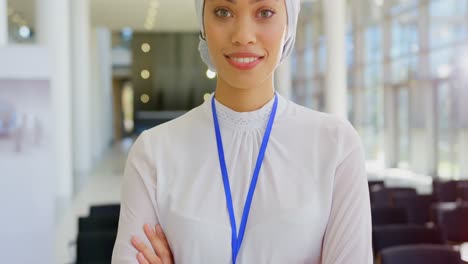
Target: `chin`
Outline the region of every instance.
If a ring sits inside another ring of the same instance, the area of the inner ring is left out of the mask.
[[[261,80],[260,76],[257,74],[258,75],[246,76],[242,75],[232,76],[222,79],[231,86],[242,90],[246,90],[251,89],[257,87],[261,84],[260,80]]]

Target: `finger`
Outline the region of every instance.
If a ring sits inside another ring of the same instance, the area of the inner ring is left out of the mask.
[[[162,262],[161,260],[156,254],[153,250],[148,247],[136,237],[133,237],[132,239],[132,243],[135,248],[141,253],[142,253],[147,261],[152,264],[162,264]]]
[[[150,264],[146,259],[143,254],[144,253],[138,252],[137,257],[137,261],[138,259],[139,264]]]
[[[157,256],[158,256],[162,259],[166,259],[171,256],[170,255],[170,251],[168,247],[163,243],[162,239],[158,237],[153,229],[147,224],[145,224],[144,227],[144,231],[152,245],[154,250],[156,251]]]
[[[157,226],[156,224],[156,234],[161,240],[165,246],[168,251],[168,254],[163,256],[162,259],[164,263],[173,263],[173,257],[172,252],[170,248],[169,244],[165,235],[162,228],[161,227],[159,223]]]
[[[156,225],[156,235],[160,237],[163,243],[169,248],[169,245],[166,237],[160,225],[158,225],[160,224]]]

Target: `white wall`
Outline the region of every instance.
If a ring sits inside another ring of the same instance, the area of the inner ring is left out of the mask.
[[[39,57],[44,67],[39,73],[45,73],[48,63],[43,58],[44,50],[36,48],[32,50],[11,48],[0,48],[0,57],[5,58],[4,54],[15,55],[15,60],[0,60],[0,105],[10,105],[15,113],[17,124],[15,131],[0,137],[0,206],[1,210],[0,225],[0,259],[2,263],[53,263],[53,257],[55,214],[55,200],[57,189],[57,177],[55,167],[57,163],[54,149],[57,142],[53,136],[57,123],[52,114],[52,91],[46,76],[35,74],[28,77],[27,73],[31,70],[26,61],[33,65],[37,65]],[[5,63],[20,71],[15,72],[11,69],[5,75]],[[21,72],[20,65],[24,65],[25,72]],[[40,77],[36,81],[32,77]]]

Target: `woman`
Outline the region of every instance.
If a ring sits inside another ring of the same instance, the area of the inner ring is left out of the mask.
[[[137,263],[320,263],[325,264],[348,263],[357,264],[372,263],[370,205],[365,173],[363,148],[359,137],[350,124],[331,115],[317,112],[292,103],[275,92],[273,80],[274,70],[289,54],[293,48],[300,0],[195,0],[201,28],[200,49],[202,58],[218,75],[215,93],[203,104],[177,119],[143,132],[130,151],[125,171],[119,228],[113,255],[113,264]]]

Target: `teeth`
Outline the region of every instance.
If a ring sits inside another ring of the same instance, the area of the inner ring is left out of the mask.
[[[232,57],[231,59],[239,63],[245,63],[243,64],[250,63],[251,63],[259,59],[256,57],[240,58]]]

